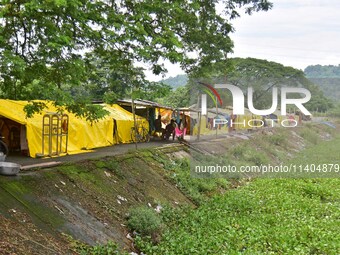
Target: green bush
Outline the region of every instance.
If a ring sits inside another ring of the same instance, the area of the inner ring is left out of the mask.
[[[230,150],[231,155],[232,155],[236,158],[241,158],[244,154],[247,149],[245,146],[241,146],[239,145],[235,147]]]
[[[329,116],[334,117],[340,118],[340,104],[338,105],[329,111]]]
[[[119,162],[118,162],[114,159],[112,159],[106,162],[106,167],[113,171],[119,168]]]
[[[309,142],[313,144],[317,144],[320,140],[320,138],[317,133],[316,133],[309,129],[303,129],[300,134],[301,136],[302,137]]]
[[[274,134],[268,137],[269,142],[275,145],[279,146],[283,146],[283,147],[287,144],[287,140],[285,136],[282,134]]]
[[[105,245],[89,246],[85,246],[78,248],[80,255],[107,255],[122,254],[119,250],[117,244],[114,243],[110,241]]]
[[[128,226],[131,230],[135,230],[137,233],[148,236],[155,234],[160,232],[162,223],[160,217],[153,209],[143,206],[141,207],[132,208],[129,212]]]
[[[253,163],[258,166],[268,163],[269,160],[268,159],[264,153],[262,151],[262,153],[260,152],[254,151],[248,155],[247,156],[247,161],[249,161]]]

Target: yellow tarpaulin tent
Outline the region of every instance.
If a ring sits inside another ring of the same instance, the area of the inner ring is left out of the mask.
[[[124,109],[115,103],[114,105],[103,105],[105,110],[109,111],[109,115],[113,120],[115,124],[115,128],[113,134],[115,144],[116,143],[128,143],[132,142],[131,134],[131,130],[134,125],[134,121],[132,113]],[[144,118],[137,115],[136,116],[136,124],[144,126],[148,131],[149,129],[149,125],[148,121]]]
[[[79,153],[84,150],[113,145],[118,142],[125,143],[130,142],[131,138],[131,129],[133,126],[133,115],[117,105],[105,105],[104,108],[110,113],[104,118],[92,123],[83,118],[77,117],[73,114],[63,110],[63,114],[67,114],[68,118],[68,126],[67,131],[68,135],[67,144],[67,154]],[[52,139],[52,146],[48,144],[48,139],[44,139],[44,152],[43,149],[43,132],[47,128],[43,129],[43,119],[44,115],[48,115],[58,112],[51,102],[43,101],[47,106],[40,114],[36,114],[31,118],[27,118],[23,108],[29,103],[25,101],[4,100],[0,99],[0,116],[9,119],[26,127],[26,137],[30,156],[35,157],[44,155],[48,155],[49,145],[54,151],[57,145],[56,143],[57,137]],[[66,138],[62,138],[62,144],[58,140],[61,152],[65,151],[66,142]],[[138,119],[142,120],[148,128],[148,124],[145,119],[137,116]],[[116,140],[114,135],[115,129],[117,133],[115,134],[118,139]],[[52,133],[57,131],[52,128]],[[116,122],[116,127],[113,126]]]

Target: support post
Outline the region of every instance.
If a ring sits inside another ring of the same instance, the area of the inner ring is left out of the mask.
[[[135,112],[135,107],[133,95],[133,91],[132,90],[131,103],[132,101],[131,107],[132,105],[132,112],[133,116],[134,124],[135,133],[137,133],[136,117]],[[137,150],[138,148],[137,143],[137,139],[135,139],[135,149]]]
[[[216,116],[218,119],[218,109],[217,100],[217,96],[216,98]],[[214,127],[216,128],[216,137],[217,139],[218,131],[218,126]]]
[[[201,125],[201,118],[202,112],[200,111],[196,112],[198,113],[198,128],[197,141],[201,140],[200,139]],[[197,103],[197,109],[199,109],[200,103],[200,99],[201,95],[199,93]]]

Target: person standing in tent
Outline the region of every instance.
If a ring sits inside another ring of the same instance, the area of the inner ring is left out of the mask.
[[[173,120],[174,118],[177,125],[178,125],[180,121],[180,116],[181,118],[180,114],[181,113],[177,110],[173,112],[172,116]]]
[[[183,118],[180,121],[176,128],[175,127],[175,131],[176,137],[180,140],[184,140],[184,137],[186,133],[187,125],[186,119],[184,115],[183,114]]]
[[[158,115],[158,118],[155,120],[154,124],[155,128],[155,132],[159,132],[163,133],[162,127],[161,116],[162,115]]]

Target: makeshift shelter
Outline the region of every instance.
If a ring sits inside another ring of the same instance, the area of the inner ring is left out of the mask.
[[[278,109],[271,114],[264,117],[265,125],[268,126],[272,127],[273,126],[280,126],[280,122],[283,120],[287,119],[287,116],[283,115],[281,115],[281,113]]]
[[[114,124],[114,128],[113,133],[114,143],[128,143],[132,142],[131,134],[131,130],[134,126],[134,121],[132,113],[124,109],[115,103],[114,105],[103,105],[105,110],[109,111],[109,115],[113,120]],[[149,130],[149,125],[148,121],[144,118],[137,115],[136,116],[136,123],[137,125],[141,125],[144,127],[148,130]]]
[[[72,154],[79,153],[85,150],[112,145],[119,142],[126,143],[131,140],[130,130],[134,125],[132,114],[126,111],[117,105],[103,105],[109,114],[103,118],[91,123],[84,118],[77,117],[72,113],[63,110],[62,114],[58,113],[58,109],[50,101],[37,101],[44,103],[47,107],[38,114],[34,114],[31,118],[27,118],[23,108],[30,102],[24,101],[17,101],[0,99],[0,133],[7,138],[5,142],[13,148],[11,144],[11,139],[16,143],[16,149],[24,151],[26,146],[30,157],[57,156],[64,154]],[[19,139],[12,139],[14,133],[18,135]],[[15,129],[20,129],[19,136],[17,132],[11,132]],[[142,122],[147,123],[146,119],[140,118]]]
[[[134,101],[135,109],[135,113],[145,118],[149,121],[150,129],[151,131],[154,130],[154,122],[158,115],[161,115],[162,125],[164,129],[166,125],[166,124],[170,123],[171,118],[172,114],[173,111],[171,107],[165,106],[153,101],[139,99],[135,99]],[[118,99],[117,104],[126,110],[132,113],[132,100],[130,99],[125,99],[123,100],[119,100]]]
[[[197,110],[190,107],[184,107],[180,108],[177,108],[173,113],[172,119],[173,118],[175,119],[178,124],[181,119],[183,122],[183,118],[185,118],[186,126],[187,127],[186,131],[186,135],[193,135],[194,133],[194,129],[197,124],[199,120],[199,117],[200,111]]]
[[[207,114],[201,116],[200,134],[212,134],[212,130],[216,130],[216,128],[222,132],[226,131],[239,130],[249,130],[261,127],[263,125],[262,121],[263,117],[261,116],[252,114],[249,109],[245,108],[245,113],[242,115],[237,115],[233,114],[233,106],[228,106],[224,108],[219,108],[213,107],[207,109]],[[221,124],[219,124],[215,128],[213,124],[214,119],[218,119]],[[200,111],[195,104],[191,106],[188,108],[196,111]],[[198,126],[193,128],[193,133],[194,135],[198,133]],[[233,127],[229,127],[231,122],[233,122]],[[198,116],[196,113],[192,116]]]
[[[218,112],[219,116],[223,116],[228,122],[229,123],[231,123],[231,119],[233,123],[234,123],[232,129],[235,130],[249,130],[263,126],[262,119],[264,118],[261,116],[252,114],[249,109],[245,108],[244,111],[245,111],[243,115],[237,115],[233,114],[233,108],[232,106],[228,106],[224,109],[218,108]],[[216,115],[216,108],[212,108],[207,110],[209,111],[207,112],[215,112]],[[229,124],[227,125],[230,126]]]

